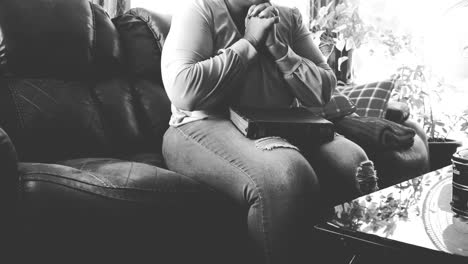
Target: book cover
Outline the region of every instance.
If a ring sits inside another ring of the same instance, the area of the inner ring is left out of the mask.
[[[231,122],[235,125],[242,134],[251,139],[256,139],[271,136],[277,136],[282,137],[288,140],[292,143],[297,142],[302,142],[321,143],[327,142],[333,140],[335,131],[333,123],[303,108],[279,109],[266,109],[244,108],[236,108],[232,107],[229,109]]]

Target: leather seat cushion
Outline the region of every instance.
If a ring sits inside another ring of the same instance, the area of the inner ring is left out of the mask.
[[[124,159],[125,160],[141,163],[143,163],[161,168],[166,169],[167,169],[163,156],[161,153],[135,153],[137,154],[133,154],[125,156]]]
[[[103,263],[146,263],[150,262],[173,263],[218,263],[223,256],[240,254],[246,238],[245,212],[219,194],[191,179],[177,173],[143,163],[107,158],[87,158],[83,159],[67,160],[55,164],[33,163],[19,163],[21,195],[18,220],[21,243],[17,248],[30,254],[18,254],[21,263],[33,262],[39,259],[47,259],[48,263],[61,263],[70,256],[82,257],[79,262],[87,262],[91,260]],[[136,155],[135,159],[149,159],[150,155]],[[202,236],[204,243],[199,243]]]
[[[164,169],[147,164],[110,158],[83,158],[79,159],[60,161],[55,164],[33,163],[20,163],[19,169],[22,186],[22,202],[33,207],[70,207],[123,208],[137,204],[167,207],[182,207],[199,205],[219,197],[215,192],[187,177]],[[136,155],[134,159],[145,159],[151,162],[157,163],[157,157],[149,155]]]

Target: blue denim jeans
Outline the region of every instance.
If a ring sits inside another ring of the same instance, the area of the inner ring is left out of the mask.
[[[312,263],[315,254],[311,232],[313,225],[319,218],[322,206],[329,205],[342,198],[356,197],[359,193],[354,174],[361,161],[368,159],[362,149],[340,135],[333,141],[320,146],[314,146],[305,142],[299,146],[300,152],[290,148],[277,148],[270,150],[262,150],[255,146],[255,141],[244,137],[228,120],[220,118],[211,118],[193,122],[177,127],[170,127],[164,136],[163,154],[169,169],[194,178],[227,195],[247,210],[247,221],[248,231],[254,250],[263,263],[300,263],[304,260],[308,263]]]

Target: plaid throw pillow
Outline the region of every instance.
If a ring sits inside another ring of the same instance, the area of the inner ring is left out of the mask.
[[[356,108],[354,104],[344,95],[337,90],[335,90],[333,95],[332,95],[331,99],[328,103],[321,107],[306,107],[306,108],[319,115],[326,119],[331,120],[339,118],[350,114],[355,112]]]
[[[356,106],[356,113],[360,116],[384,118],[387,108],[388,101],[393,90],[395,86],[394,82],[390,80],[386,80],[386,81],[370,83],[362,85],[350,85],[338,86],[337,88],[340,92],[348,97]]]

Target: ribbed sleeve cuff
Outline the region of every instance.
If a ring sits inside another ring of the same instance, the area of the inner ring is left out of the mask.
[[[326,70],[332,70],[330,66],[325,62],[318,64],[317,66]]]
[[[285,56],[277,60],[276,61],[277,64],[279,68],[283,74],[288,75],[292,74],[302,62],[302,58],[298,55],[288,46],[288,50]]]
[[[253,45],[248,41],[245,39],[240,39],[230,47],[241,59],[244,66],[247,66],[252,59],[257,55],[257,51]]]

